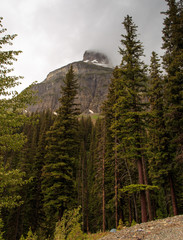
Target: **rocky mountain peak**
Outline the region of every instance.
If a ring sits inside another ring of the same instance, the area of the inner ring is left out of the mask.
[[[83,61],[86,62],[92,63],[97,65],[108,66],[110,65],[110,62],[108,56],[103,53],[97,51],[91,50],[87,50],[86,52],[85,50],[83,57]]]
[[[74,72],[79,86],[78,90],[77,101],[80,105],[80,111],[85,114],[100,113],[101,111],[101,107],[108,94],[108,87],[111,81],[113,69],[107,66],[108,58],[104,54],[96,53],[86,53],[84,59],[89,61],[82,61],[74,62],[53,71],[49,73],[44,81],[35,85],[32,89],[35,91],[38,98],[38,102],[36,104],[29,106],[27,110],[30,112],[36,112],[43,111],[49,109],[54,113],[59,107],[59,98],[61,97],[60,88],[63,85],[65,77],[72,64]],[[97,61],[97,63],[91,62],[95,60]]]

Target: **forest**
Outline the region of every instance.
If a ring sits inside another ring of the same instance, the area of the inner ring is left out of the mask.
[[[101,114],[96,120],[93,115],[84,116],[80,114],[80,107],[76,102],[78,85],[76,76],[71,66],[65,77],[64,83],[61,89],[60,108],[54,113],[48,110],[43,112],[27,113],[25,108],[29,104],[33,104],[36,100],[30,86],[19,94],[11,89],[20,84],[21,77],[17,77],[10,74],[13,70],[12,65],[21,51],[4,51],[2,46],[11,45],[16,35],[5,35],[6,30],[2,25],[3,17],[0,18],[0,151],[0,240],[31,240],[87,239],[87,233],[105,232],[113,228],[118,229],[122,226],[131,226],[137,223],[145,222],[174,215],[183,214],[183,66],[183,0],[165,0],[167,4],[167,10],[163,12],[164,18],[162,33],[162,48],[164,52],[163,56],[158,56],[157,52],[152,52],[149,67],[143,62],[144,52],[143,44],[139,39],[138,28],[133,21],[132,17],[128,15],[123,19],[122,28],[126,31],[121,36],[121,43],[119,50],[121,57],[121,64],[115,67],[109,88],[107,98],[104,102],[101,110]]]

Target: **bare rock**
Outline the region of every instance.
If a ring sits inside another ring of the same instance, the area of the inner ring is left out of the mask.
[[[108,91],[108,87],[110,83],[113,70],[112,68],[104,66],[94,64],[90,62],[79,61],[77,62],[71,63],[66,66],[60,68],[49,73],[46,79],[42,82],[34,86],[32,90],[35,90],[38,97],[38,102],[34,105],[29,106],[27,110],[30,112],[42,111],[48,109],[49,109],[53,112],[59,108],[59,98],[61,97],[60,90],[64,80],[65,76],[69,69],[72,64],[74,73],[78,81],[79,86],[77,98],[77,101],[80,105],[81,113],[89,113],[89,110],[91,110],[95,113],[101,113],[101,106],[103,102],[106,98]],[[91,52],[86,51],[84,55],[83,59],[89,59],[92,61],[95,57],[98,63],[103,63],[107,64],[109,60],[104,54]]]

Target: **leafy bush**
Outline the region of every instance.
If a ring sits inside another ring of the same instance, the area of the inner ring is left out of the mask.
[[[131,225],[132,226],[136,225],[137,224],[135,220],[133,218]]]
[[[38,239],[36,234],[33,234],[32,229],[31,231],[31,227],[28,232],[27,236],[25,239],[22,235],[20,239],[21,240],[37,240]]]
[[[117,230],[121,230],[124,226],[123,227],[123,222],[121,218],[119,221],[119,226],[118,224]]]
[[[81,225],[80,221],[81,217],[80,210],[81,207],[79,207],[73,210],[65,211],[61,221],[57,222],[54,236],[54,240],[74,240],[72,239],[79,240],[84,240],[85,238],[83,233],[81,229]]]

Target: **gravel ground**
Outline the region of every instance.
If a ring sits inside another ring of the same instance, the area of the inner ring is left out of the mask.
[[[178,215],[180,216],[171,217],[140,224],[136,224],[135,226],[127,228],[123,228],[121,231],[117,231],[116,233],[110,233],[104,237],[99,240],[117,240],[115,239],[122,240],[183,240],[183,215]]]

